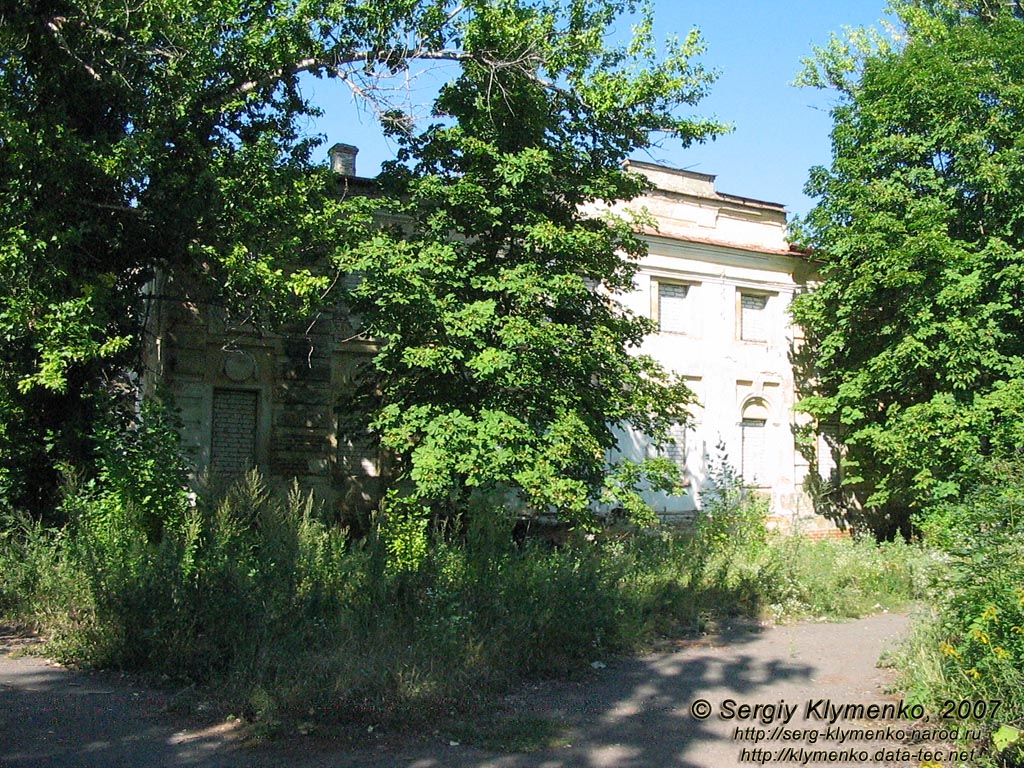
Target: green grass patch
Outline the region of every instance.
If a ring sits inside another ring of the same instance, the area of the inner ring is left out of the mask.
[[[951,702],[1001,702],[993,717],[991,706],[970,707],[970,716],[956,721],[978,723],[994,734],[992,739],[979,745],[989,753],[981,765],[1015,767],[1024,766],[1024,642],[1024,479],[1024,465],[993,463],[986,467],[987,479],[962,501],[935,507],[918,520],[927,540],[943,552],[944,566],[935,570],[930,590],[930,610],[919,619],[909,639],[894,659],[903,685],[912,700],[926,705],[929,711],[940,711]]]

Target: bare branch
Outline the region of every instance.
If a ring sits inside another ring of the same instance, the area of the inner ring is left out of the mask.
[[[443,61],[463,61],[473,58],[473,55],[454,49],[444,49],[435,51],[398,49],[378,49],[367,51],[358,51],[328,60],[320,57],[312,57],[304,59],[282,68],[268,72],[259,78],[247,81],[235,87],[232,91],[232,95],[243,95],[257,89],[271,84],[286,76],[319,70],[329,71],[343,77],[342,68],[348,65],[363,63],[391,64],[412,59]]]
[[[442,26],[445,26],[449,24],[465,11],[465,4],[460,4],[453,9],[451,13],[447,16],[445,21]]]
[[[50,31],[51,35],[57,43],[58,47],[70,57],[80,64],[97,83],[103,80],[96,70],[74,53],[68,45],[60,29],[67,20],[63,17],[57,16],[45,23],[46,29]]]

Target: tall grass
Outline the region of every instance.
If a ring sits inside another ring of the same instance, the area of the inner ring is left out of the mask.
[[[932,612],[921,620],[896,661],[911,696],[936,712],[947,701],[1001,701],[994,718],[991,707],[976,710],[993,728],[1004,727],[998,765],[1024,766],[1024,560],[1024,465],[991,463],[987,468],[988,479],[962,501],[933,508],[918,521],[926,539],[945,554],[946,563],[932,584]]]
[[[390,569],[386,544],[373,536],[359,543],[319,520],[311,500],[295,491],[285,499],[274,498],[253,474],[222,499],[181,506],[156,537],[133,501],[80,486],[68,489],[72,523],[61,531],[44,531],[26,522],[7,530],[0,546],[0,606],[37,624],[49,639],[49,650],[64,661],[148,671],[215,689],[231,711],[269,722],[291,716],[377,720],[460,707],[526,676],[562,675],[606,655],[640,647],[657,634],[688,632],[737,614],[756,617],[847,616],[915,598],[926,564],[915,548],[847,541],[813,542],[764,534],[759,511],[740,500],[721,506],[695,530],[574,535],[560,548],[512,541],[512,517],[498,508],[476,513],[462,537],[435,535],[418,569]]]
[[[736,615],[783,620],[803,616],[849,616],[918,597],[928,559],[916,548],[848,541],[814,542],[766,534],[763,505],[726,476],[695,526],[687,530],[624,530],[572,535],[559,547],[513,540],[514,515],[497,504],[477,506],[453,530],[424,534],[422,526],[377,525],[369,537],[357,541],[320,518],[313,500],[294,490],[284,498],[271,494],[255,473],[219,498],[189,498],[174,456],[174,433],[158,419],[106,430],[96,476],[88,482],[69,473],[64,500],[65,527],[54,531],[12,514],[0,522],[0,613],[35,624],[47,637],[50,652],[66,662],[145,671],[214,690],[230,711],[269,723],[289,716],[379,720],[461,708],[524,677],[566,674],[608,654],[640,648],[658,634],[690,632]]]

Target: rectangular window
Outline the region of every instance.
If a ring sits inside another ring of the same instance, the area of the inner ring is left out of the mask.
[[[690,285],[667,283],[657,282],[658,296],[658,322],[660,331],[670,333],[685,333],[690,331],[691,322],[688,297]]]
[[[740,315],[739,319],[740,329],[739,337],[743,340],[761,342],[766,342],[768,338],[767,308],[769,296],[762,294],[740,293]]]
[[[837,449],[835,445],[835,439],[831,436],[837,431],[834,426],[831,430],[824,429],[817,434],[817,462],[818,474],[822,481],[835,488],[839,488],[840,476],[839,464],[837,460]]]
[[[762,419],[743,419],[741,423],[742,454],[741,458],[742,462],[741,472],[745,482],[749,485],[756,486],[768,485],[768,474],[766,470],[767,455],[766,432],[766,421]]]
[[[213,399],[211,439],[211,470],[216,474],[239,475],[254,467],[256,462],[256,444],[258,393],[252,390],[214,389]]]
[[[679,469],[681,473],[685,473],[686,467],[686,426],[677,424],[670,427],[668,433],[668,442],[660,449],[660,455],[672,461]]]
[[[691,418],[691,424],[694,426],[702,422],[705,399],[704,387],[702,377],[687,375],[683,375],[682,378],[686,386],[690,389],[694,396],[695,400],[688,408],[689,414]]]

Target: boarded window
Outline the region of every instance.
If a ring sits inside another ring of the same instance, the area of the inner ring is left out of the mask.
[[[742,293],[741,297],[740,322],[740,336],[742,340],[763,342],[768,340],[767,314],[768,295]]]
[[[766,421],[762,419],[745,419],[741,423],[742,453],[742,474],[745,482],[749,485],[762,486],[767,484],[767,473],[766,468],[767,458]]]
[[[372,434],[364,422],[353,416],[339,413],[337,417],[337,458],[340,469],[345,476],[352,477],[364,476],[375,477],[380,475],[378,450]]]
[[[769,460],[767,437],[767,423],[770,415],[768,403],[759,397],[745,402],[741,416],[741,473],[746,484],[753,486],[766,486],[770,483]]]
[[[822,481],[834,487],[838,487],[840,482],[840,471],[837,456],[838,449],[835,447],[836,441],[831,435],[835,433],[835,427],[830,430],[821,430],[817,436],[817,458],[818,474]]]
[[[213,395],[212,432],[211,437],[211,469],[215,474],[240,475],[255,466],[258,393],[254,391],[227,389],[215,389]]]
[[[658,312],[659,330],[663,332],[676,333],[684,333],[690,330],[689,303],[687,299],[690,286],[682,284],[662,283],[657,283],[658,291]]]
[[[668,433],[668,440],[660,450],[660,455],[672,461],[678,468],[681,474],[685,473],[686,467],[686,433],[687,429],[685,425],[676,424],[670,427]]]

